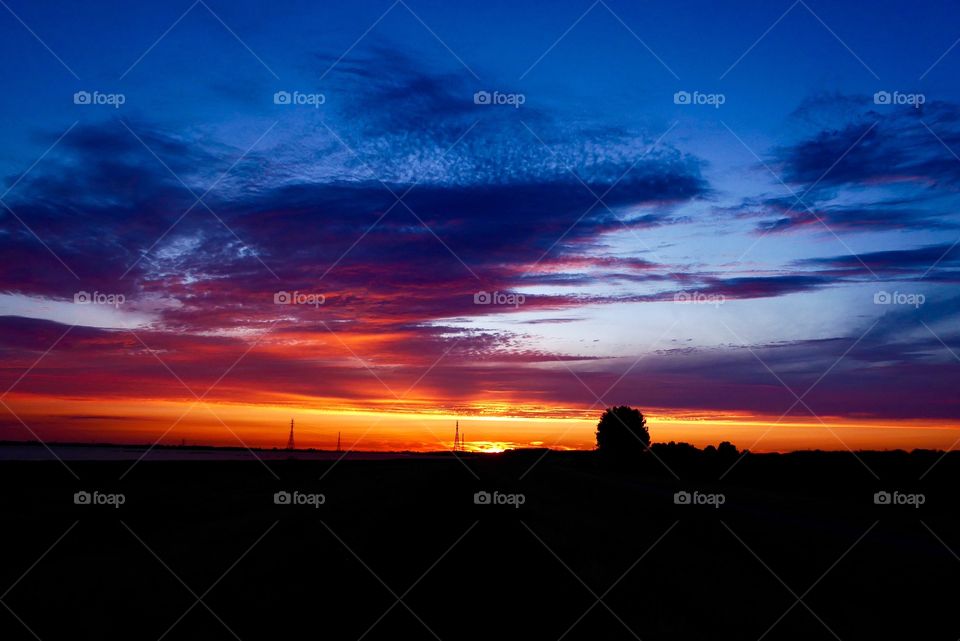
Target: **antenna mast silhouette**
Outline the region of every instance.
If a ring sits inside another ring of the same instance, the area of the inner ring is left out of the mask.
[[[291,419],[290,426],[290,430],[288,439],[287,450],[295,450],[294,431],[294,419]]]
[[[460,434],[459,427],[459,421],[457,421],[455,431],[455,439],[453,447],[453,452],[459,451],[463,451],[463,443],[462,438]]]
[[[341,453],[342,452],[341,447],[341,434],[342,433],[338,432],[338,436],[336,452]]]

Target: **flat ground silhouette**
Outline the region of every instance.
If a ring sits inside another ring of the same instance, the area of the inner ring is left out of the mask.
[[[42,638],[284,639],[306,634],[333,639],[673,639],[712,638],[818,639],[957,638],[960,628],[952,614],[960,568],[960,530],[956,493],[960,456],[927,452],[750,454],[729,469],[735,459],[657,448],[639,464],[611,469],[591,453],[539,451],[420,460],[268,461],[270,472],[259,462],[141,462],[120,482],[130,462],[71,462],[77,481],[57,461],[0,463],[4,563],[0,567],[1,600],[0,629],[5,640]],[[73,503],[77,491],[124,495],[122,506]],[[295,502],[322,493],[322,505]]]

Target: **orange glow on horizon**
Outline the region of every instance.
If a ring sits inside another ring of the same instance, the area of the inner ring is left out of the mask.
[[[477,452],[497,452],[520,447],[545,447],[557,449],[593,449],[594,432],[601,410],[570,409],[566,416],[537,416],[538,406],[512,406],[515,416],[503,415],[507,407],[501,403],[465,405],[461,412],[427,411],[423,401],[414,402],[415,411],[388,411],[396,406],[386,402],[377,410],[213,402],[195,404],[186,401],[69,399],[11,394],[4,402],[44,441],[182,444],[284,448],[291,416],[296,419],[296,439],[298,448],[334,449],[339,431],[344,449],[375,451],[435,451],[452,449],[454,421],[458,421],[466,435],[465,450]],[[653,409],[646,413],[653,442],[682,441],[701,447],[728,439],[738,447],[760,452],[806,449],[950,449],[960,437],[960,426],[950,421],[922,420],[881,420],[822,417],[823,424],[815,419],[718,415]],[[9,440],[32,440],[32,434],[4,410]]]

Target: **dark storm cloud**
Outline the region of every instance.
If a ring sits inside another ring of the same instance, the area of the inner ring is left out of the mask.
[[[887,182],[910,182],[933,185],[954,182],[960,177],[960,165],[947,148],[960,147],[960,129],[957,116],[957,105],[941,101],[932,101],[917,108],[901,106],[875,105],[871,96],[851,96],[846,104],[850,105],[854,101],[862,106],[857,112],[845,112],[846,119],[821,129],[791,145],[783,147],[778,152],[776,160],[787,182],[809,187],[816,183],[819,188]],[[802,106],[798,112],[806,115],[823,105],[819,103]]]
[[[215,149],[165,134],[146,123],[113,121],[78,126],[18,187],[10,204],[51,251],[10,215],[2,216],[5,232],[0,240],[9,256],[20,256],[0,271],[0,290],[67,299],[80,287],[134,295],[138,293],[173,296],[185,304],[164,313],[182,329],[191,316],[208,329],[215,322],[240,322],[278,289],[322,288],[340,294],[340,300],[366,299],[370,314],[404,305],[428,319],[469,311],[459,302],[481,288],[508,290],[524,281],[525,265],[590,250],[601,235],[667,224],[669,205],[709,193],[697,161],[666,148],[654,151],[630,143],[609,154],[582,154],[561,149],[561,161],[543,143],[528,136],[516,154],[490,155],[504,141],[465,148],[469,168],[454,167],[418,184],[355,177],[263,183],[262,176],[254,189],[224,189],[222,183],[199,204],[194,201],[243,153],[238,150]],[[411,71],[389,82],[414,84],[435,99],[446,81]],[[231,172],[242,179],[273,160],[254,151]],[[597,264],[626,278],[637,264]],[[665,213],[627,215],[621,210],[652,205]],[[602,273],[581,279],[583,285],[601,281]],[[394,111],[396,104],[380,104],[369,110]],[[80,278],[75,279],[50,252],[63,260]],[[552,141],[561,136],[547,127],[543,136]],[[374,85],[369,91],[403,91]]]
[[[952,244],[941,244],[909,249],[879,251],[860,254],[848,254],[829,257],[805,259],[796,263],[801,266],[813,268],[839,277],[866,273],[868,268],[877,275],[891,277],[921,277],[930,272],[928,278],[935,276],[934,265],[944,268],[955,267],[960,258],[960,246]]]
[[[930,100],[918,108],[874,104],[872,96],[831,94],[811,97],[795,111],[793,123],[800,123],[801,132],[796,142],[776,148],[767,164],[795,193],[785,195],[745,199],[736,210],[738,215],[763,218],[756,231],[763,234],[809,229],[824,232],[824,225],[835,233],[895,230],[933,230],[958,228],[956,183],[960,180],[960,163],[952,150],[960,148],[960,108],[954,103]]]
[[[782,275],[766,277],[743,277],[719,279],[708,279],[700,291],[706,293],[720,295],[734,299],[775,297],[793,293],[808,291],[829,285],[832,281],[825,277],[814,275]]]
[[[470,82],[474,78],[464,69],[449,71],[427,69],[404,52],[392,47],[379,46],[351,58],[337,62],[334,56],[318,56],[319,68],[326,69],[336,62],[322,85],[330,88],[333,101],[340,97],[338,106],[356,115],[364,125],[366,131],[430,130],[439,125],[449,127],[461,124],[477,114]]]
[[[789,231],[805,228],[811,228],[816,231],[824,230],[824,226],[837,232],[848,231],[920,230],[957,229],[960,224],[942,217],[953,211],[933,211],[916,207],[897,208],[888,203],[879,203],[855,206],[824,206],[808,208],[795,197],[787,197],[766,199],[762,204],[765,214],[782,213],[782,217],[758,223],[757,232],[764,233]]]

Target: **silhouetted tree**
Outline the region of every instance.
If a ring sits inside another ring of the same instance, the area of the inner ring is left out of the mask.
[[[722,441],[717,447],[717,452],[721,457],[726,459],[730,458],[734,458],[738,456],[738,452],[737,448],[733,444],[728,441]]]
[[[606,457],[617,459],[631,458],[640,454],[648,449],[650,441],[650,436],[646,426],[646,419],[639,410],[626,406],[617,406],[606,409],[597,425],[596,438],[598,451]]]

